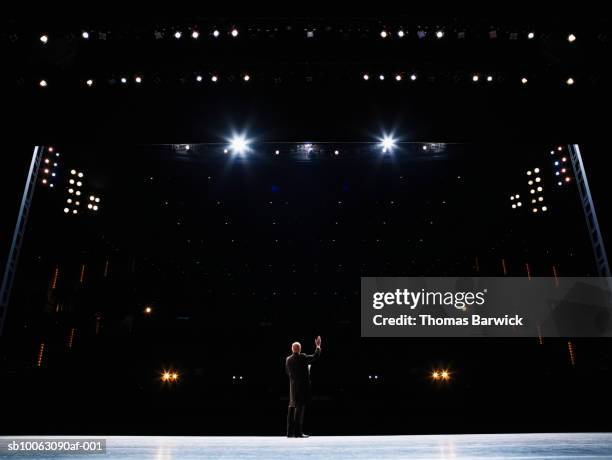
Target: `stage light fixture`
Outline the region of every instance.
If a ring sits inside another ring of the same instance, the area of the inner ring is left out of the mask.
[[[338,156],[339,155],[339,151],[337,150],[335,150],[334,153],[334,155]]]
[[[444,36],[444,32],[442,30],[438,30],[436,33],[436,37],[439,39],[443,38]]]
[[[531,39],[535,38],[535,34],[534,32],[530,32],[527,34],[527,38],[531,40]]]
[[[535,172],[536,174],[540,172],[540,169],[539,168],[535,168],[534,170],[534,174]]]
[[[46,87],[48,86],[47,81],[43,79],[39,81],[39,86],[42,87]]]
[[[135,82],[138,84],[140,84],[142,82],[142,78],[140,76],[136,76],[135,78]]]
[[[370,77],[369,76],[367,73],[363,75],[363,79],[366,81],[368,81]]]
[[[212,75],[214,76],[211,76],[211,80],[212,82],[216,82],[218,81],[218,77],[216,75]]]
[[[570,86],[574,84],[575,82],[573,78],[571,77],[566,80],[566,84]]]
[[[68,209],[67,207],[63,209],[64,213],[68,213],[69,211],[69,207]]]
[[[200,82],[203,80],[202,76],[200,75],[199,74],[196,78],[197,81]]]
[[[244,81],[247,82],[250,80],[250,75],[246,74],[245,74],[243,78]]]
[[[402,76],[401,74],[397,74],[395,77],[396,82],[397,81],[401,81],[402,80]]]
[[[478,82],[479,80],[479,75],[475,74],[472,77],[472,81],[474,82]]]
[[[213,37],[217,38],[218,36],[219,38],[220,33],[218,29],[217,31],[216,28],[212,33]]]
[[[233,28],[231,32],[231,36],[235,38],[236,37],[237,37],[239,33],[237,28]]]
[[[521,78],[521,83],[524,85],[528,83],[528,79],[524,77]]]
[[[280,153],[280,151],[279,150],[275,150],[275,155],[279,155]]]
[[[417,75],[416,74],[412,74],[410,77],[410,78],[412,81],[416,81],[417,77]]]
[[[82,172],[78,172],[78,177],[82,178],[83,177],[83,173]]]
[[[92,79],[88,79],[86,82],[87,86],[91,87],[93,84],[94,83]]]
[[[69,182],[72,186],[75,182],[74,179],[70,179]]]
[[[75,175],[76,174],[76,170],[72,169],[70,172],[71,175]]]
[[[385,77],[383,74],[380,74],[379,76],[379,80],[382,81],[384,81]]]
[[[401,29],[397,32],[397,34],[399,38],[403,38],[405,36],[405,32]]]
[[[127,78],[123,77],[120,79],[120,80],[122,84],[126,84],[127,82]]]
[[[382,148],[383,153],[385,153],[393,150],[396,144],[396,143],[395,139],[391,136],[387,135],[384,135],[383,139],[382,139],[380,144]]]
[[[83,31],[82,34],[82,38],[86,40],[89,39],[90,35],[89,37],[89,32],[87,31]]]
[[[176,39],[180,39],[182,37],[182,33],[180,31],[176,31],[174,35],[174,36]]]
[[[195,30],[193,31],[192,32],[191,37],[194,39],[198,39],[199,37],[199,32]]]
[[[46,44],[48,43],[49,38],[46,34],[42,34],[39,39],[41,43]]]
[[[490,74],[489,77],[488,75],[486,79],[487,81],[488,82],[492,82],[493,80],[493,78]]]
[[[567,38],[567,39],[569,43],[574,43],[572,42],[576,41],[577,37],[572,33],[570,33]]]
[[[387,38],[388,34],[385,29],[380,32],[380,37],[384,39],[385,38]]]
[[[230,142],[230,149],[233,153],[240,154],[245,153],[248,148],[248,141],[244,135],[235,135]]]

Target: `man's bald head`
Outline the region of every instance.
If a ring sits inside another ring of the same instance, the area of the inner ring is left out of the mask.
[[[300,353],[301,351],[301,344],[298,342],[294,342],[291,347],[293,353]]]

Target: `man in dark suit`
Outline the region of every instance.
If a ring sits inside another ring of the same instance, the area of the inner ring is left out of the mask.
[[[314,354],[310,355],[301,352],[301,344],[297,341],[292,344],[292,354],[286,358],[286,371],[289,377],[290,388],[289,405],[287,419],[287,437],[307,438],[309,436],[302,433],[305,407],[310,400],[310,382],[309,365],[318,359],[321,353],[321,338],[319,335],[315,340],[315,344],[316,348]]]

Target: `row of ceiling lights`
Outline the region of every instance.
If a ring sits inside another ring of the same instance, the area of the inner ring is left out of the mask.
[[[382,39],[391,38],[394,34],[386,29],[382,29],[379,34]],[[443,29],[437,29],[433,35],[438,39],[442,39],[447,35]],[[192,29],[189,34],[192,39],[196,40],[200,38],[201,33],[196,29]],[[234,27],[229,30],[228,35],[234,38],[239,37],[239,32],[238,28]],[[569,33],[565,38],[569,43],[573,43],[577,40],[577,36],[573,33]],[[404,38],[409,34],[403,29],[398,29],[395,34],[398,38]],[[210,32],[210,36],[217,38],[222,37],[222,32],[218,29],[214,29]],[[48,34],[41,34],[39,39],[42,44],[47,44],[50,38]],[[177,40],[183,38],[184,34],[181,30],[175,30],[172,35]],[[85,30],[81,32],[81,37],[85,40],[89,40],[93,35],[88,31]],[[418,38],[422,39],[427,36],[427,31],[423,29],[419,29],[416,34]],[[313,38],[315,34],[314,29],[306,29],[306,38]],[[526,35],[527,39],[532,40],[536,38],[536,33],[530,30]],[[163,38],[163,32],[159,31],[155,31],[153,36],[157,39]],[[497,38],[497,31],[493,30],[489,32],[490,38]],[[464,34],[462,31],[458,34]]]
[[[477,83],[483,79],[489,82],[493,82],[495,78],[491,75],[487,75],[485,78],[478,74],[471,74],[470,78],[472,82]],[[50,85],[47,79],[42,79],[37,83],[40,87],[45,88]],[[395,81],[400,82],[404,80],[404,74],[400,73],[396,73],[393,77]],[[217,74],[213,74],[207,79],[214,83],[218,82],[220,78]],[[565,81],[566,85],[571,86],[575,84],[575,79],[572,77],[568,77]],[[95,83],[94,79],[89,78],[83,83],[89,87],[93,87]],[[241,79],[245,82],[249,82],[253,78],[247,73],[241,76]],[[143,81],[143,77],[139,75],[132,78],[136,84],[141,84]],[[365,81],[370,81],[372,78],[369,73],[364,73],[361,78]],[[124,85],[128,84],[129,81],[127,77],[120,77],[119,82]],[[195,76],[195,80],[199,83],[203,82],[205,78],[199,74]],[[529,81],[527,77],[524,76],[519,79],[521,84],[526,85]],[[416,81],[418,78],[417,74],[413,73],[407,77],[412,81]],[[378,81],[385,81],[387,77],[382,73],[378,75]]]

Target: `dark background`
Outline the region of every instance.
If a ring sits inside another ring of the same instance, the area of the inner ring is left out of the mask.
[[[610,228],[607,160],[607,108],[610,105],[608,20],[595,15],[504,20],[492,17],[228,18],[189,17],[113,20],[55,21],[5,20],[2,47],[9,69],[2,75],[3,112],[5,116],[0,242],[7,249],[33,144],[53,145],[60,153],[61,190],[38,188],[9,315],[7,335],[2,339],[2,385],[11,415],[2,421],[2,433],[277,434],[283,431],[286,384],[282,363],[291,341],[300,339],[309,352],[313,337],[322,334],[325,357],[312,369],[315,399],[310,410],[308,431],[321,434],[610,430],[609,422],[597,415],[610,410],[607,389],[611,385],[609,340],[568,340],[376,340],[359,338],[357,296],[359,275],[501,275],[501,258],[507,260],[510,276],[525,276],[524,263],[530,263],[536,276],[550,276],[554,264],[562,275],[595,275],[583,218],[573,187],[550,194],[550,215],[535,216],[510,210],[509,194],[526,192],[524,169],[541,166],[551,178],[552,168],[548,151],[558,145],[580,143],[605,239]],[[70,218],[63,211],[65,182],[72,167],[85,170],[87,192],[103,197],[99,213]],[[232,161],[221,152],[232,131],[247,132],[254,142],[253,154],[242,160]],[[403,140],[394,156],[385,159],[348,142],[374,142],[385,130]],[[238,40],[171,38],[175,28],[226,31],[236,24],[242,32]],[[328,31],[308,42],[301,33],[244,32],[248,28]],[[377,36],[381,27],[411,31],[404,43],[395,38],[384,42]],[[111,39],[84,42],[79,38],[79,30],[109,30]],[[454,378],[441,386],[430,380],[431,369],[449,367]],[[159,381],[162,369],[177,369],[181,373],[177,384],[167,385]],[[448,143],[439,155],[423,155],[420,142]],[[296,152],[306,141],[321,146],[309,161]],[[195,74],[224,77],[218,86],[194,83]],[[397,84],[390,78],[395,72],[418,73],[420,79]],[[123,75],[144,77],[143,85],[110,83]],[[492,86],[470,80],[473,72],[497,77]],[[363,72],[388,75],[385,82],[361,79]],[[58,285],[50,290],[53,267],[61,267]],[[41,341],[47,350],[40,368],[36,358]],[[52,38],[44,48],[37,39],[43,29]],[[173,148],[173,143],[193,145],[188,155]],[[437,41],[430,36],[440,26],[447,38]],[[564,39],[569,31],[580,37],[570,47]],[[539,33],[534,43],[523,39],[532,28]],[[428,39],[414,38],[415,30],[426,27]],[[82,85],[90,75],[97,80],[93,89]],[[563,84],[568,74],[578,81],[572,88]],[[573,343],[576,361],[569,360],[568,340]],[[247,70],[253,78],[248,84],[238,81]],[[526,88],[517,82],[525,72],[530,77]],[[86,264],[85,282],[78,280],[81,264]],[[151,39],[154,29],[165,34],[162,40]],[[48,88],[37,87],[37,80],[47,78]],[[153,315],[142,314],[146,304],[153,307]],[[277,159],[272,153],[278,147],[284,153]],[[466,39],[455,38],[465,28]]]

